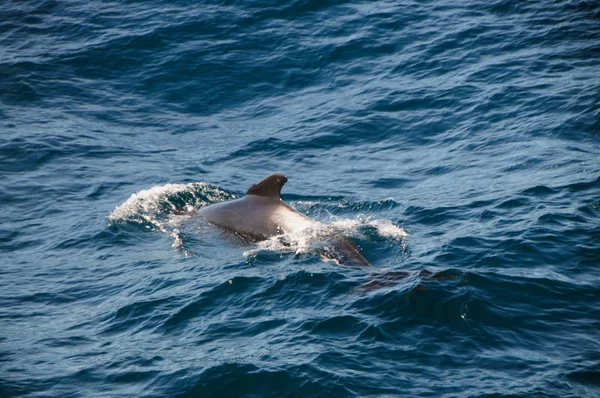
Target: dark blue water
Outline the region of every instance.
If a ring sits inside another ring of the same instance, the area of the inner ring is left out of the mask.
[[[0,7],[0,397],[209,396],[509,396],[562,397],[600,396],[600,7],[597,1],[434,1],[414,2],[305,0],[253,2],[7,0]],[[253,243],[226,237],[195,215],[201,206],[241,196],[255,182],[277,170],[290,177],[282,198],[297,210],[355,240],[375,269],[345,267],[319,257],[324,245],[315,231]]]

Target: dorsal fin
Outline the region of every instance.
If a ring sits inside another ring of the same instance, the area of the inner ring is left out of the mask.
[[[280,198],[280,193],[283,186],[288,180],[286,176],[280,173],[276,173],[269,176],[257,183],[252,186],[246,193],[246,195],[255,195],[259,196]]]

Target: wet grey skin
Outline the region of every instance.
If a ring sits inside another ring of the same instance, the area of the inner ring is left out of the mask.
[[[269,176],[252,186],[242,198],[206,206],[199,211],[199,215],[207,221],[218,226],[234,231],[241,235],[246,236],[254,240],[264,240],[270,237],[287,233],[293,233],[314,225],[314,221],[286,205],[280,197],[282,187],[288,180],[285,175],[277,173]],[[340,235],[331,236],[331,246],[334,256],[327,256],[341,263],[352,265],[371,266],[357,247],[344,237]]]

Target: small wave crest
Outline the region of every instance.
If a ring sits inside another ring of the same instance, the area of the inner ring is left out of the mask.
[[[295,232],[278,235],[257,243],[256,247],[244,252],[244,257],[251,258],[262,252],[274,252],[293,253],[299,256],[317,253],[327,260],[335,260],[335,249],[331,249],[331,241],[339,236],[349,237],[361,241],[377,238],[392,239],[399,242],[408,235],[402,228],[385,219],[375,219],[371,217],[358,216],[354,219],[347,219],[337,218],[330,223],[320,222],[315,222],[311,226]]]
[[[162,231],[174,238],[173,248],[181,250],[187,255],[194,255],[183,247],[183,239],[179,229],[181,222],[189,217],[191,212],[212,203],[236,198],[235,196],[213,185],[202,182],[183,184],[169,184],[153,187],[133,194],[122,204],[116,207],[107,218],[110,225],[127,224],[137,224],[142,225],[149,229]]]

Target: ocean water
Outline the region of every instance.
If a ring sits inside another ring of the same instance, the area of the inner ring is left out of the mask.
[[[153,397],[300,396],[571,397],[600,396],[600,3],[593,1],[263,1],[100,1],[6,0],[0,8],[0,397]],[[242,196],[251,185],[273,172],[283,172],[290,178],[281,196],[289,205],[319,222],[319,228],[254,243],[226,235],[196,216],[202,206]],[[356,243],[374,268],[349,267],[321,259],[324,246],[319,229],[340,231]]]

